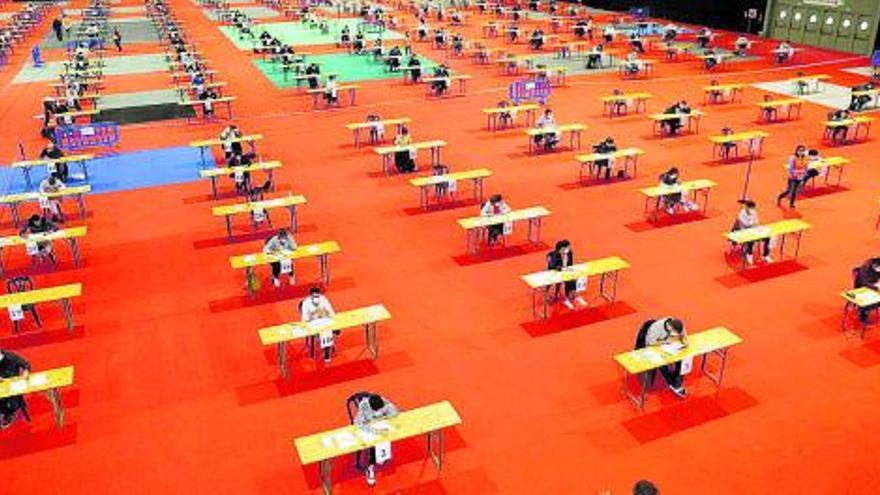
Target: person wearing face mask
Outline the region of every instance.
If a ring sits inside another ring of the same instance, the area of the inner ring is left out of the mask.
[[[783,199],[789,197],[789,205],[791,209],[795,208],[795,202],[799,191],[804,182],[807,178],[808,163],[807,151],[805,145],[798,145],[795,150],[794,154],[789,158],[787,168],[787,184],[786,189],[777,196],[776,205],[780,206]]]
[[[324,295],[319,287],[312,287],[307,297],[301,301],[299,307],[302,321],[307,322],[313,322],[317,320],[325,320],[333,317],[335,312],[328,298]],[[333,343],[323,348],[323,356],[325,364],[330,362],[331,354],[334,349]],[[334,331],[334,335],[338,335],[339,331]]]
[[[854,289],[863,288],[868,288],[876,291],[880,291],[880,257],[872,257],[863,263],[855,272],[854,285]],[[877,309],[879,305],[872,305],[859,308],[859,319],[862,324],[867,325],[870,312]]]
[[[732,230],[733,231],[757,227],[761,224],[756,210],[756,203],[751,200],[740,200],[742,207],[738,214]],[[758,241],[747,242],[743,244],[743,251],[748,265],[752,265],[754,262],[753,254],[755,242],[761,242],[762,246],[762,253],[765,263],[770,263],[773,261],[770,255],[770,239],[766,238]]]
[[[263,246],[263,253],[272,256],[279,256],[287,254],[296,250],[297,244],[292,235],[287,229],[282,229],[268,239]],[[271,262],[270,267],[272,275],[272,282],[275,287],[280,287],[280,277],[283,271],[281,261]],[[290,261],[289,278],[290,285],[295,285],[295,273],[292,261]]]
[[[656,347],[668,345],[675,345],[682,349],[688,347],[687,334],[684,324],[679,318],[667,317],[645,321],[637,334],[635,349],[640,349],[648,347]],[[667,366],[660,367],[659,371],[667,383],[668,387],[677,397],[683,399],[688,395],[683,385],[682,362],[678,361]],[[651,370],[645,378],[650,386],[655,378],[655,373]]]
[[[572,268],[574,257],[569,240],[561,240],[556,243],[554,250],[547,254],[547,270],[563,271]],[[559,300],[560,291],[564,286],[564,293],[563,304],[569,309],[576,309],[572,301],[576,301],[580,306],[586,306],[585,300],[577,293],[577,280],[566,281],[562,284],[557,284],[555,288],[554,300]]]
[[[618,148],[614,139],[610,136],[593,146],[594,153],[601,154],[609,154],[615,152]],[[601,174],[603,168],[604,170],[604,177],[607,181],[610,179],[613,166],[612,159],[601,159],[594,162],[597,169],[597,176]],[[618,172],[619,176],[623,172]]]
[[[663,196],[664,205],[666,206],[667,213],[671,215],[675,213],[676,208],[680,207],[685,211],[692,211],[697,209],[697,205],[685,197],[683,193],[677,193],[673,194],[668,194]],[[674,187],[681,185],[680,174],[678,167],[673,167],[668,170],[659,176],[660,187]]]
[[[491,196],[487,202],[482,206],[480,214],[484,217],[489,217],[501,215],[508,213],[512,210],[506,203],[500,194],[496,194]],[[488,243],[491,245],[503,234],[504,228],[503,224],[494,224],[488,226]]]

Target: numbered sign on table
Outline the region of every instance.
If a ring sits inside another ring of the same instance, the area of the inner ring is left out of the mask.
[[[37,255],[39,251],[38,242],[29,241],[25,243],[25,245],[26,253],[29,255],[34,256],[32,255]]]
[[[266,212],[264,208],[255,208],[253,211],[253,217],[255,222],[259,223],[265,221],[266,217]]]
[[[334,343],[334,336],[332,331],[328,331],[319,333],[319,341],[321,349],[326,349],[332,347]]]
[[[53,174],[57,172],[57,165],[55,162],[51,161],[47,163],[47,170],[49,174],[49,175]]]
[[[694,359],[691,355],[691,357],[686,358],[681,361],[681,375],[683,376],[688,374],[692,371]]]
[[[578,292],[582,292],[586,291],[587,287],[587,277],[579,277],[576,281],[576,291]]]
[[[244,178],[244,172],[240,170],[235,170],[233,175],[236,182],[242,182]]]
[[[23,309],[21,305],[11,305],[7,307],[11,321],[20,321],[24,319]]]
[[[504,235],[508,235],[512,234],[513,228],[513,222],[503,223],[503,233]]]
[[[48,210],[46,209],[51,209],[51,203],[48,197],[41,195],[38,198],[38,202],[41,209]]]
[[[284,274],[288,274],[292,273],[293,269],[292,260],[288,258],[289,259],[282,259],[280,262],[281,272]]]
[[[392,457],[391,442],[383,442],[375,446],[376,458],[377,464],[381,465],[389,461]]]
[[[457,189],[457,181],[455,180],[449,180],[447,184],[447,188],[449,192],[455,192]]]

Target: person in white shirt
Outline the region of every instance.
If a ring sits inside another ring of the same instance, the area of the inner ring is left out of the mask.
[[[760,226],[760,221],[756,209],[756,203],[751,200],[740,200],[742,207],[738,214],[734,225],[732,231],[747,229]],[[747,264],[751,265],[754,263],[753,254],[755,242],[761,242],[763,258],[766,263],[772,262],[770,255],[770,238],[759,241],[748,242],[743,244],[743,250]]]
[[[242,145],[240,141],[233,141],[239,139],[243,136],[242,131],[234,124],[230,124],[220,133],[219,138],[222,142],[222,146],[227,160],[235,153],[241,154],[243,150]]]
[[[682,349],[687,347],[687,333],[681,320],[671,317],[664,317],[644,322],[636,338],[636,350],[648,347],[673,346]],[[685,398],[687,393],[683,385],[682,362],[678,361],[667,366],[660,367],[659,370],[671,391],[680,398]],[[649,387],[653,382],[655,375],[651,370],[645,378]]]
[[[299,306],[302,322],[314,322],[318,320],[325,320],[333,317],[335,312],[327,297],[323,295],[320,287],[312,287],[309,292],[308,296],[300,302]],[[330,362],[331,356],[334,347],[332,344],[323,348],[324,363]],[[340,331],[333,331],[334,335],[338,335]],[[314,337],[311,342],[314,346]]]
[[[536,129],[546,130],[546,132],[539,134],[535,134],[534,139],[536,145],[540,145],[543,143],[544,148],[549,151],[558,143],[559,139],[557,125],[555,118],[551,109],[548,108],[540,118],[536,121],[535,126]]]
[[[779,64],[784,63],[790,60],[794,54],[794,48],[786,42],[784,41],[780,43],[775,51],[776,59]]]
[[[480,215],[484,217],[489,217],[501,215],[508,213],[512,210],[504,201],[500,194],[496,194],[491,196],[487,202],[482,206]],[[504,224],[495,224],[488,227],[488,242],[491,246],[503,233],[504,229]]]
[[[735,52],[736,56],[742,57],[746,56],[749,48],[750,43],[748,39],[744,35],[740,35],[736,40],[734,44]]]
[[[263,249],[263,253],[267,255],[276,256],[284,255],[296,250],[297,245],[291,233],[286,229],[282,229],[265,241]],[[283,263],[287,266],[282,267],[282,261],[278,261],[270,263],[273,285],[280,288],[280,277],[283,272],[289,271],[290,285],[295,285],[295,271],[293,265],[292,260],[284,260]]]
[[[605,44],[613,42],[615,35],[615,31],[614,27],[609,23],[604,29],[603,34]]]
[[[382,421],[395,417],[399,414],[399,409],[389,400],[381,395],[368,392],[359,392],[351,397],[348,401],[355,401],[357,408],[351,423],[363,432],[373,435],[380,435],[386,432],[382,425]],[[368,486],[374,486],[376,482],[375,467],[381,459],[377,459],[377,447],[372,447],[367,450],[367,462],[364,470]]]
[[[40,194],[45,196],[41,197],[40,203],[44,213],[51,217],[54,222],[64,222],[62,213],[60,199],[56,198],[50,199],[44,195],[58,192],[65,187],[64,183],[54,174],[50,174],[40,182],[39,187]]]
[[[330,75],[326,83],[324,90],[324,95],[325,99],[329,105],[335,104],[338,100],[338,93],[337,88],[338,86],[335,75]]]

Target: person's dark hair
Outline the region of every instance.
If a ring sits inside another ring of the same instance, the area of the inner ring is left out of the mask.
[[[659,491],[657,487],[650,481],[646,480],[639,480],[633,487],[633,495],[659,495]]]
[[[684,329],[684,325],[682,321],[676,318],[671,318],[666,321],[664,326],[667,330],[672,331],[676,333],[681,333]]]
[[[31,222],[36,222],[40,220],[41,218],[41,216],[37,214],[32,214],[29,220]]]
[[[502,201],[502,199],[503,199],[501,194],[493,194],[489,199],[490,202],[492,203],[496,203]]]
[[[875,258],[871,258],[870,262],[871,266],[875,268],[880,267],[880,257],[873,257]]]
[[[815,149],[810,149],[808,152],[808,156],[817,156],[819,155],[819,151]]]
[[[321,288],[317,286],[313,286],[315,287],[310,288],[309,293],[311,295],[317,294],[321,294],[322,292]]]
[[[377,411],[381,409],[385,406],[385,401],[380,395],[376,394],[370,395],[368,400],[370,406],[372,410]]]
[[[558,252],[559,251],[567,247],[570,247],[570,243],[568,240],[564,239],[565,240],[561,240],[556,243],[555,248]]]

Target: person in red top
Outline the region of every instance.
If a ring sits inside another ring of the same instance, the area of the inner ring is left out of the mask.
[[[795,208],[795,203],[799,190],[807,175],[808,165],[807,148],[803,145],[798,145],[795,150],[794,154],[788,159],[787,174],[787,185],[785,190],[778,195],[776,204],[779,206],[784,198],[788,195],[790,208]]]

